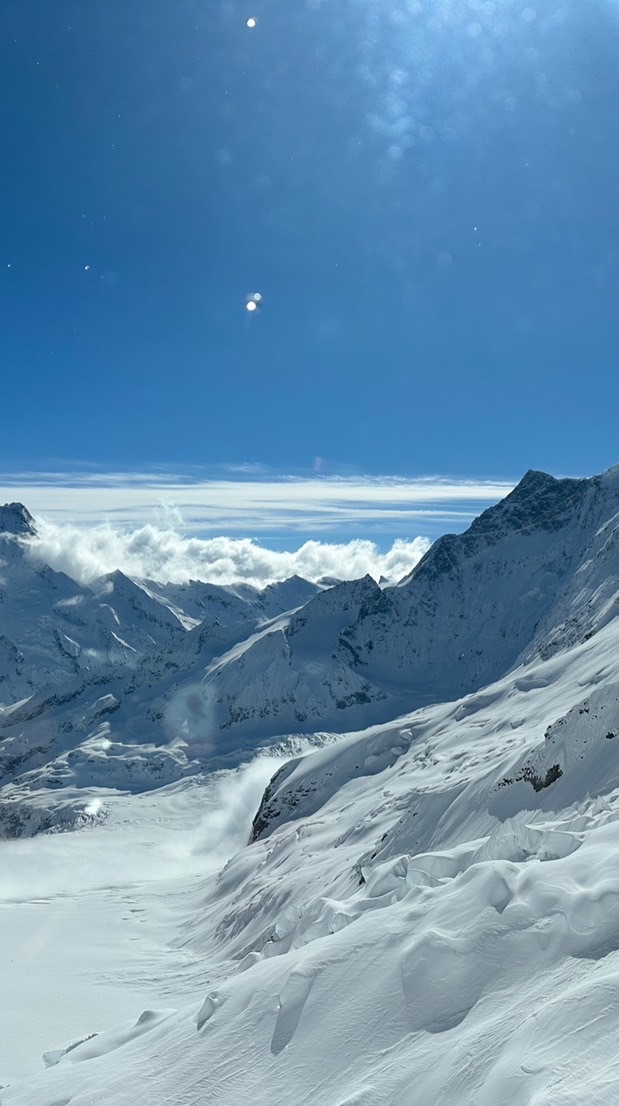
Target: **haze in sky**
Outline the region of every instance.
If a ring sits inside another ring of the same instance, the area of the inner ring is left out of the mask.
[[[234,480],[283,474],[321,479],[449,474],[462,480],[486,478],[510,486],[530,467],[574,475],[597,473],[616,461],[619,128],[619,5],[612,0],[338,0],[109,0],[104,4],[5,0],[0,9],[0,108],[4,146],[0,212],[0,302],[3,349],[2,483],[22,481],[23,474],[88,472],[103,484],[107,473],[225,473]],[[407,519],[400,538],[431,532]]]

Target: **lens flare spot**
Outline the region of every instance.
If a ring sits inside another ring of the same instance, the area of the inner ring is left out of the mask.
[[[259,310],[262,304],[262,295],[258,292],[253,292],[246,297],[245,305],[247,312],[254,313]]]

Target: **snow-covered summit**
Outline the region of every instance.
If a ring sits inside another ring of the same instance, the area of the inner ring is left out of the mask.
[[[481,515],[464,534],[440,537],[406,579],[394,587],[380,587],[371,579],[342,583],[315,597],[278,629],[280,647],[271,650],[266,668],[265,642],[251,641],[246,649],[232,653],[206,674],[202,687],[219,726],[226,731],[295,732],[309,723],[333,729],[360,724],[361,706],[366,721],[378,721],[430,700],[453,698],[475,690],[535,654],[571,644],[596,630],[609,615],[614,597],[617,560],[613,545],[619,501],[617,481],[609,475],[580,480],[560,479],[531,470],[507,498]]]
[[[531,533],[535,531],[554,532],[569,524],[584,499],[600,481],[600,476],[589,479],[557,479],[543,472],[529,470],[513,490],[502,501],[483,512],[462,535],[447,534],[438,539],[398,586],[404,586],[413,578],[433,577],[443,572],[449,572],[457,563],[507,539],[510,535]]]
[[[8,534],[26,536],[36,536],[36,530],[33,518],[25,506],[17,502],[0,505],[0,534]]]

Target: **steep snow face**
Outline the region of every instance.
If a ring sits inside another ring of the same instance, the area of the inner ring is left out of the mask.
[[[11,504],[0,508],[0,704],[8,705],[31,694],[48,682],[63,684],[80,676],[87,679],[120,666],[130,666],[153,647],[181,640],[184,628],[181,619],[165,602],[156,599],[146,588],[117,573],[95,582],[92,588],[83,587],[65,575],[31,558],[28,540],[34,533],[31,516],[21,504]]]
[[[11,559],[2,556],[4,551],[0,546],[0,593],[1,605],[0,656],[4,662],[0,671],[0,702],[7,704],[28,695],[47,682],[72,680],[78,675],[96,675],[117,665],[130,665],[156,645],[181,639],[183,630],[178,618],[163,604],[155,602],[146,590],[117,573],[115,581],[107,580],[94,590],[82,587],[68,577],[45,566],[31,563],[22,547],[11,546]]]
[[[464,535],[440,538],[401,585],[383,592],[389,607],[381,614],[361,618],[346,632],[346,643],[357,655],[356,669],[384,687],[390,682],[421,696],[454,697],[484,685],[522,661],[580,641],[614,615],[618,561],[616,539],[619,505],[618,481],[613,472],[590,480],[559,480],[531,471],[503,502],[483,513]]]
[[[532,642],[532,647],[522,656],[525,661],[536,654],[547,656],[590,637],[616,616],[619,600],[619,465],[591,481],[590,494],[575,522],[574,552],[571,558],[571,571],[556,604],[541,619]]]
[[[144,628],[154,644],[161,633],[162,628],[171,629],[180,638],[179,630],[182,626],[178,617],[164,602],[154,596],[151,591],[145,584],[137,583],[118,570],[97,580],[92,589],[97,597],[112,609],[118,624],[133,626],[137,624]]]
[[[20,503],[0,506],[0,708],[30,695],[47,682],[73,681],[77,675],[86,680],[138,667],[144,658],[158,650],[184,650],[185,632],[206,624],[212,628],[213,648],[210,655],[215,655],[222,627],[235,626],[220,651],[252,632],[256,624],[300,605],[321,589],[297,578],[261,591],[250,587],[224,588],[196,581],[189,585],[177,586],[135,581],[118,571],[98,579],[88,588],[32,558],[28,540],[35,532],[30,514]]]
[[[279,826],[317,815],[327,817],[330,802],[358,783],[371,795],[370,778],[393,767],[403,788],[414,779],[423,780],[421,793],[412,785],[398,817],[393,806],[395,833],[387,828],[377,856],[399,851],[412,834],[417,848],[440,847],[453,842],[451,832],[473,834],[527,811],[548,812],[578,807],[595,809],[597,797],[619,791],[619,697],[614,658],[619,635],[619,623],[613,622],[583,644],[510,673],[497,682],[459,700],[423,708],[386,725],[343,736],[338,742],[308,756],[290,760],[271,780],[254,821],[252,839],[266,838]],[[423,835],[420,831],[418,802],[423,802],[427,816]],[[432,796],[440,791],[442,796],[435,806]]]
[[[225,626],[269,620],[280,614],[300,607],[327,585],[318,585],[295,576],[285,581],[275,583],[261,590],[249,585],[223,586],[197,581],[179,585],[146,581],[150,593],[172,608],[189,628],[202,623],[218,623]]]
[[[209,709],[215,731],[267,735],[310,731],[319,726],[341,728],[337,718],[346,712],[348,718],[366,719],[387,697],[382,688],[371,683],[362,672],[358,673],[351,669],[349,656],[333,656],[333,644],[364,611],[382,603],[382,591],[368,575],[359,581],[341,583],[317,595],[292,616],[278,620],[239,648],[232,650],[210,667],[201,685],[201,694]]]
[[[0,537],[0,703],[10,703],[30,693],[49,679],[65,679],[74,676],[78,666],[77,661],[81,648],[67,627],[64,611],[81,607],[88,594],[67,577],[42,565],[34,566],[28,560],[22,544],[15,535],[3,533]]]
[[[483,513],[463,536],[448,535],[436,542],[409,577],[396,587],[381,589],[370,579],[337,585],[309,602],[287,622],[279,624],[270,641],[252,639],[243,650],[231,650],[209,669],[201,688],[216,728],[229,734],[299,732],[316,724],[333,730],[386,718],[425,702],[457,697],[500,677],[514,666],[582,641],[616,614],[618,560],[616,531],[619,520],[619,478],[612,472],[589,480],[560,480],[531,471],[502,503]]]

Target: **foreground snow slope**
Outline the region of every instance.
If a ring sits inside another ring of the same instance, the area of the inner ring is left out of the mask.
[[[64,1053],[50,1069],[3,1088],[2,1106],[92,1106],[99,1102],[235,1106],[240,1102],[303,1106],[495,1106],[499,1103],[610,1106],[617,1101],[619,1066],[614,1045],[619,1028],[619,877],[614,857],[619,846],[619,687],[615,676],[619,631],[615,619],[584,643],[521,667],[488,687],[458,701],[429,706],[395,722],[355,734],[284,767],[269,789],[254,843],[240,850],[217,875],[177,882],[178,926],[171,947],[186,956],[185,994],[194,980],[201,993],[193,1002],[162,1002],[157,970],[165,976],[165,956],[153,973],[153,1002],[144,1010],[128,985],[126,1020]],[[58,1039],[50,1010],[48,1063],[74,1041]],[[65,838],[90,842],[97,852],[102,826]],[[80,1037],[102,1029],[98,1020],[85,1018]],[[136,904],[148,903],[148,892],[138,884],[131,889]]]

